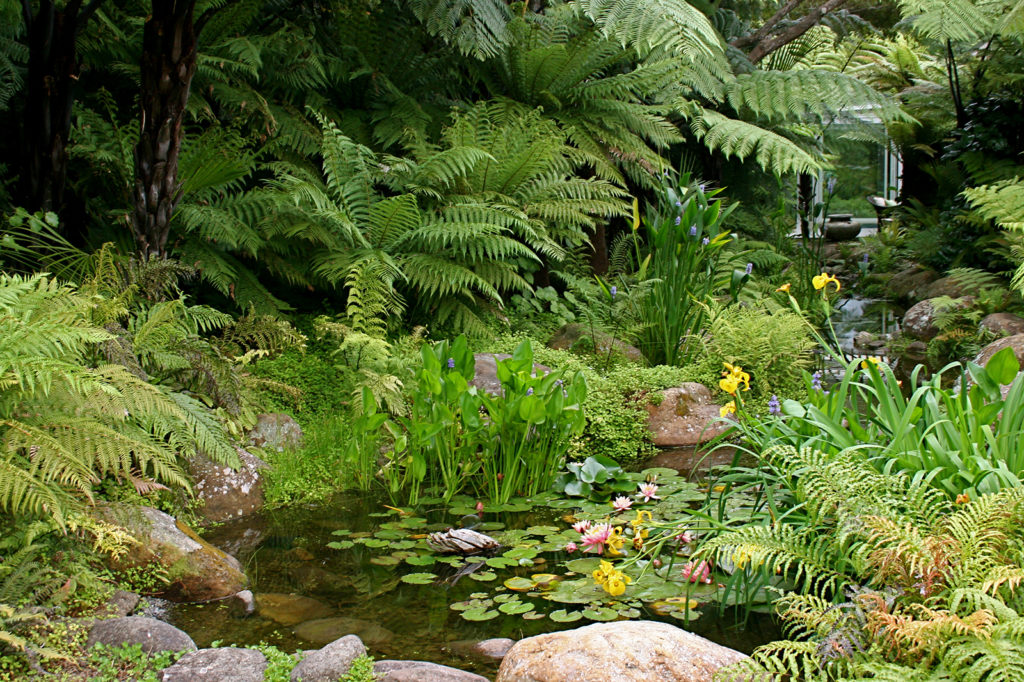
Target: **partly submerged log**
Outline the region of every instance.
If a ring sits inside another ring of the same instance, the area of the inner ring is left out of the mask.
[[[464,555],[471,555],[494,551],[502,546],[497,541],[486,535],[467,528],[459,528],[430,534],[427,540],[428,545],[434,550],[441,553],[456,553]]]

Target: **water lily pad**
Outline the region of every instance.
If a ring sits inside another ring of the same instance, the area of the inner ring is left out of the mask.
[[[362,544],[368,547],[373,548],[379,548],[386,547],[390,544],[387,541],[379,539],[366,539]]]
[[[348,549],[354,546],[355,544],[353,541],[347,540],[332,542],[327,543],[327,547],[334,549]]]
[[[506,614],[513,615],[519,615],[534,610],[534,605],[528,602],[511,601],[501,604],[499,607],[499,611]]]
[[[582,615],[590,620],[599,621],[612,621],[618,619],[618,612],[614,609],[606,607],[595,607],[582,610]]]
[[[531,576],[535,587],[541,589],[545,589],[549,587],[554,583],[561,580],[561,576],[545,573],[538,573]]]
[[[620,618],[632,619],[637,618],[642,614],[639,609],[631,607],[625,608],[619,608],[617,612]]]
[[[499,612],[496,610],[488,610],[485,608],[476,608],[463,611],[461,614],[464,619],[471,621],[484,621],[492,619],[498,616]]]
[[[400,563],[400,559],[390,555],[374,556],[370,560],[371,564],[382,566],[394,566]]]
[[[554,526],[547,526],[542,525],[538,526],[532,526],[526,529],[526,533],[533,535],[547,535],[560,533],[562,529]]]
[[[579,611],[569,611],[562,609],[549,613],[548,616],[553,622],[565,623],[574,622],[580,620],[584,615]]]
[[[668,616],[687,622],[698,619],[702,615],[700,611],[692,610],[687,611],[681,610],[670,612]]]
[[[518,565],[518,561],[498,556],[500,557],[492,557],[486,560],[486,565],[492,568],[500,569]]]
[[[486,582],[495,580],[497,578],[497,574],[492,571],[477,571],[470,574],[469,577],[474,580],[482,582]]]
[[[404,559],[406,563],[415,566],[425,566],[434,564],[437,559],[435,556],[429,555],[414,555]]]
[[[392,548],[401,550],[410,548],[415,547],[417,543],[412,540],[403,540],[389,543]]]
[[[490,596],[488,592],[475,592],[470,594],[470,599],[483,600],[488,599]]]
[[[492,521],[490,522],[486,522],[479,525],[478,530],[485,531],[493,531],[500,530],[505,528],[505,524],[501,522]]]
[[[521,617],[527,620],[536,620],[546,618],[545,614],[537,611],[532,611],[521,614]]]
[[[528,547],[516,547],[504,553],[503,556],[509,559],[532,559],[537,556],[539,550]]]
[[[598,568],[600,564],[600,558],[596,557],[591,557],[587,558],[576,559],[566,562],[565,566],[569,570],[581,574],[589,574]]]
[[[401,581],[410,584],[414,584],[423,585],[432,583],[438,577],[433,573],[410,573],[401,577]]]
[[[642,480],[650,476],[658,477],[658,482],[661,482],[667,479],[679,478],[679,475],[677,471],[673,469],[664,467],[652,467],[639,472]]]
[[[351,535],[353,531],[349,529],[340,529],[332,531],[332,535],[341,536],[346,536]]]
[[[517,591],[527,591],[533,588],[534,584],[534,581],[529,579],[518,576],[507,579],[503,582],[504,586],[510,590]]]
[[[494,596],[492,600],[496,603],[503,603],[511,601],[518,601],[519,599],[518,594],[512,593],[502,593]]]

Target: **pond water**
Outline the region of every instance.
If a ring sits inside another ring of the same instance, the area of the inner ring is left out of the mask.
[[[892,303],[884,299],[875,299],[852,297],[843,300],[833,313],[832,322],[841,349],[849,356],[863,355],[854,349],[854,339],[858,333],[865,331],[877,335],[887,335],[899,330],[899,324],[902,319],[902,311],[896,309]]]
[[[317,648],[351,631],[363,637],[373,657],[428,660],[494,676],[498,663],[462,657],[453,642],[501,637],[514,639],[588,624],[586,617],[571,623],[554,622],[546,615],[567,605],[543,602],[527,617],[506,614],[476,622],[465,619],[449,605],[501,591],[502,580],[511,575],[527,575],[545,571],[560,572],[555,565],[568,557],[562,552],[544,552],[532,558],[530,568],[498,570],[499,579],[489,570],[455,578],[456,569],[438,564],[420,568],[396,561],[387,552],[413,544],[391,529],[399,516],[387,509],[382,501],[359,495],[343,495],[321,506],[277,510],[251,516],[207,532],[206,539],[238,557],[245,567],[255,594],[300,595],[296,597],[271,597],[280,601],[270,611],[246,618],[235,617],[227,604],[170,605],[167,617],[204,648],[217,640],[223,645],[273,644],[286,651]],[[697,619],[686,624],[642,608],[639,617],[672,622],[727,646],[746,652],[781,635],[772,617],[756,614],[743,627],[737,626],[735,614],[722,615],[712,606]],[[547,528],[566,532],[561,518],[574,510],[539,505],[532,510],[484,513],[479,529],[500,537],[503,531],[490,531],[500,524],[506,529]],[[439,505],[424,517],[422,532],[467,524],[465,519]],[[406,584],[400,577],[418,571],[434,571],[439,578],[426,584]],[[371,546],[346,541],[344,550],[338,548],[342,538],[357,538]]]

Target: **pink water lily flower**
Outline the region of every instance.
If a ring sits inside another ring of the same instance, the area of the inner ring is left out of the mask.
[[[682,571],[682,577],[694,583],[699,582],[711,584],[710,569],[710,564],[703,560],[696,564],[692,561],[683,566]]]
[[[605,546],[612,532],[612,528],[610,524],[600,524],[593,527],[583,536],[581,541],[584,547],[583,552],[591,552],[601,554],[604,552]]]
[[[570,541],[566,544],[564,548],[567,553],[573,553],[577,551],[578,547],[575,542]]]
[[[676,535],[676,540],[681,544],[687,544],[693,541],[694,538],[692,532],[688,530]]]
[[[580,534],[584,534],[591,529],[592,525],[591,521],[587,520],[583,520],[576,523],[571,527]]]
[[[662,498],[657,495],[658,487],[657,485],[651,482],[639,483],[639,492],[637,496],[638,498],[642,498],[645,503],[653,499],[658,500]]]
[[[613,511],[620,512],[626,511],[631,508],[633,501],[631,498],[624,496],[617,496],[612,502]]]

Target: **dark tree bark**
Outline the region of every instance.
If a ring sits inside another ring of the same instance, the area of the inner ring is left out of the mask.
[[[837,10],[849,0],[829,0],[810,9],[804,16],[788,25],[784,30],[776,33],[775,29],[803,0],[788,0],[767,22],[752,34],[735,39],[731,44],[735,47],[742,48],[752,44],[754,46],[747,55],[751,62],[756,63],[775,51],[799,38],[811,28],[817,25],[827,13]]]
[[[607,273],[610,267],[607,230],[606,226],[603,222],[598,221],[595,226],[591,244],[592,249],[591,254],[590,261],[593,272],[598,275],[603,275]]]
[[[133,219],[133,228],[139,256],[165,258],[171,217],[180,197],[180,184],[178,180],[178,163],[190,86],[196,67],[196,33],[193,20],[195,0],[152,0],[152,13],[145,23],[141,64],[141,108],[140,137],[135,150],[135,189]]]
[[[52,0],[42,0],[34,13],[30,0],[22,0],[22,11],[27,33],[29,53],[24,116],[23,153],[23,193],[26,209],[62,212],[67,174],[67,156],[66,149],[71,123],[75,82],[78,78],[77,35],[104,0],[93,0],[83,7],[83,0],[71,0],[60,10]]]

